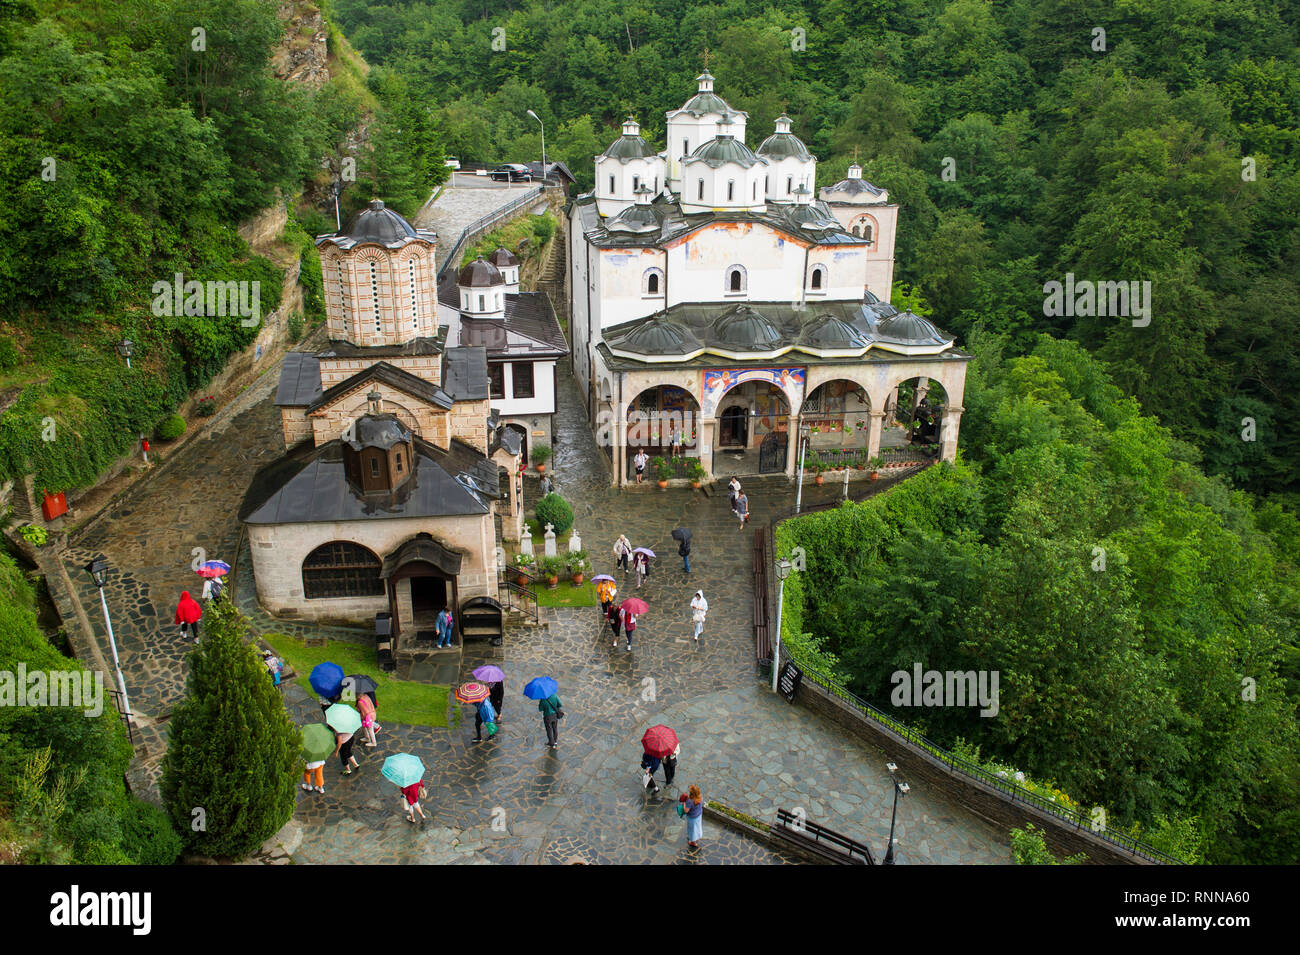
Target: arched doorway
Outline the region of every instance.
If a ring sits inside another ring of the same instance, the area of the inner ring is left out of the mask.
[[[739,405],[732,405],[723,411],[719,418],[719,448],[723,449],[734,448],[745,448],[748,444],[748,436],[749,412],[747,408]]]
[[[717,439],[713,463],[713,472],[716,476],[774,473],[785,471],[790,423],[789,402],[780,386],[765,380],[753,379],[736,385],[722,395],[717,405],[716,433]]]
[[[672,469],[675,477],[690,477],[692,461],[699,458],[700,412],[698,403],[689,390],[673,385],[659,385],[645,390],[636,395],[626,408],[627,429],[625,439],[627,458],[625,474],[634,474],[633,459],[642,451],[652,458],[662,457]]]
[[[929,455],[938,453],[941,444],[943,415],[950,402],[944,387],[937,379],[919,376],[899,382],[891,392],[886,404],[885,426],[881,440],[882,454],[889,448],[900,448]]]

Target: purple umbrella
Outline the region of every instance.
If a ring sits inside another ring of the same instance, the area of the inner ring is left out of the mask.
[[[655,553],[648,548],[641,547],[633,550],[632,554],[643,553],[652,558],[656,557]]]
[[[612,576],[600,574],[602,575],[597,575],[591,578],[592,583],[597,583],[603,581],[609,581],[613,582],[616,580]]]
[[[485,683],[495,683],[504,681],[504,672],[497,666],[488,664],[479,667],[473,670],[472,674],[476,679]]]

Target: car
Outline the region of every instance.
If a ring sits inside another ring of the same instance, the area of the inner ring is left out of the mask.
[[[459,159],[453,156],[447,156],[444,161],[444,166],[458,171],[461,167]]]
[[[532,177],[531,172],[526,165],[511,163],[499,165],[491,171],[491,178],[495,181],[512,182],[531,181]]]

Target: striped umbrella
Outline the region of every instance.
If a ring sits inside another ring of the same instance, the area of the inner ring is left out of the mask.
[[[656,725],[649,728],[642,737],[643,749],[647,754],[662,759],[672,754],[678,745],[678,737],[672,729],[663,725]]]
[[[460,702],[470,704],[481,702],[490,696],[490,691],[488,687],[478,682],[469,682],[460,686],[455,692],[455,698]]]

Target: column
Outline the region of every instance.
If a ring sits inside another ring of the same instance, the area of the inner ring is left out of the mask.
[[[699,418],[699,451],[701,463],[705,468],[707,473],[706,480],[712,480],[717,477],[714,470],[714,465],[717,434],[716,419],[712,418],[707,419]]]
[[[799,418],[790,414],[787,418],[787,461],[785,472],[788,477],[794,478],[798,462],[798,450]]]
[[[880,455],[880,449],[885,412],[872,410],[869,414],[869,421],[867,451],[868,460],[874,459]]]
[[[614,419],[614,428],[611,436],[613,451],[613,483],[616,488],[624,486],[626,478],[626,436],[627,430],[626,407],[621,405],[617,409]]]
[[[964,408],[958,407],[949,407],[943,412],[940,437],[941,445],[941,460],[954,463],[957,449],[960,419]]]

